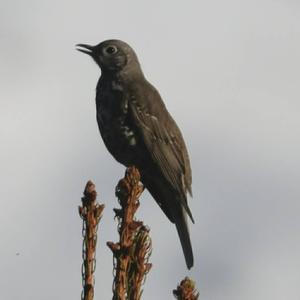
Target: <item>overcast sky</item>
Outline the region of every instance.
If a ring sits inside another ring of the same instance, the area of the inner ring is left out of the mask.
[[[86,181],[91,178],[96,184],[100,202],[105,203],[106,208],[99,230],[95,299],[111,299],[112,254],[105,244],[108,240],[116,241],[117,237],[112,208],[117,206],[113,189],[125,170],[107,152],[98,132],[95,115],[95,87],[101,72],[91,59],[75,50],[75,43],[95,44],[105,39],[118,38],[128,42],[136,51],[146,76],[159,90],[169,110],[182,130],[191,156],[194,198],[189,201],[196,223],[191,229],[195,255],[195,267],[187,272],[175,227],[170,224],[148,193],[143,194],[138,215],[151,229],[154,249],[151,259],[154,266],[147,279],[143,299],[172,299],[171,291],[184,276],[188,275],[195,279],[203,300],[266,300],[300,300],[300,187],[299,183],[300,155],[300,3],[292,0],[164,1],[101,1],[11,0],[0,2],[0,174],[1,200],[0,221],[0,280],[1,298],[9,300],[21,300],[79,299],[81,291],[81,222],[77,210]]]

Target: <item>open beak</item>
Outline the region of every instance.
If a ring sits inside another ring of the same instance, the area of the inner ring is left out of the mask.
[[[84,53],[89,55],[92,56],[93,56],[93,53],[95,52],[93,52],[95,48],[96,47],[85,44],[77,44],[76,47],[77,47],[76,50],[77,50]]]

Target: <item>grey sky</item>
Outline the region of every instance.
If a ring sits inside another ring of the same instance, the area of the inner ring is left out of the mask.
[[[196,280],[203,300],[231,300],[300,299],[300,217],[300,189],[299,184],[300,154],[300,90],[300,9],[298,1],[232,1],[75,1],[12,1],[0,2],[0,63],[1,211],[0,285],[2,298],[10,300],[61,299],[79,299],[81,290],[81,223],[77,211],[82,191],[87,180],[91,179],[96,183],[100,202],[107,204],[99,232],[100,239],[96,277],[96,298],[109,299],[111,295],[112,270],[112,256],[104,242],[116,239],[116,224],[113,220],[112,208],[116,206],[113,187],[123,175],[125,169],[115,162],[105,149],[98,132],[95,117],[95,87],[100,71],[91,59],[74,50],[76,43],[97,43],[108,38],[120,38],[131,44],[137,53],[147,78],[159,89],[169,110],[181,128],[188,146],[192,162],[194,198],[189,201],[197,224],[190,227],[195,253],[195,266],[191,272],[187,272],[175,228],[169,223],[147,192],[143,194],[139,217],[151,227],[154,249],[151,260],[154,266],[147,279],[143,299],[172,299],[171,291],[187,273]]]

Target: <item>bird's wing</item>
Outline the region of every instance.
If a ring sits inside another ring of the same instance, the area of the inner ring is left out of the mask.
[[[180,201],[193,221],[192,215],[186,201],[186,194],[187,190],[191,195],[191,170],[187,150],[183,138],[179,129],[165,107],[158,92],[151,86],[150,90],[148,89],[147,93],[135,91],[135,97],[128,102],[133,120],[137,127],[149,153],[152,159],[163,175],[173,188],[181,194]],[[138,98],[143,96],[143,100]]]

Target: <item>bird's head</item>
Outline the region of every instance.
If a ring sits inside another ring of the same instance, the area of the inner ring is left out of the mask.
[[[104,73],[117,73],[121,71],[126,69],[127,72],[141,72],[139,63],[136,55],[133,49],[126,43],[120,40],[107,40],[102,42],[95,46],[91,46],[86,44],[77,44],[77,50],[82,52],[91,56],[99,66]]]

